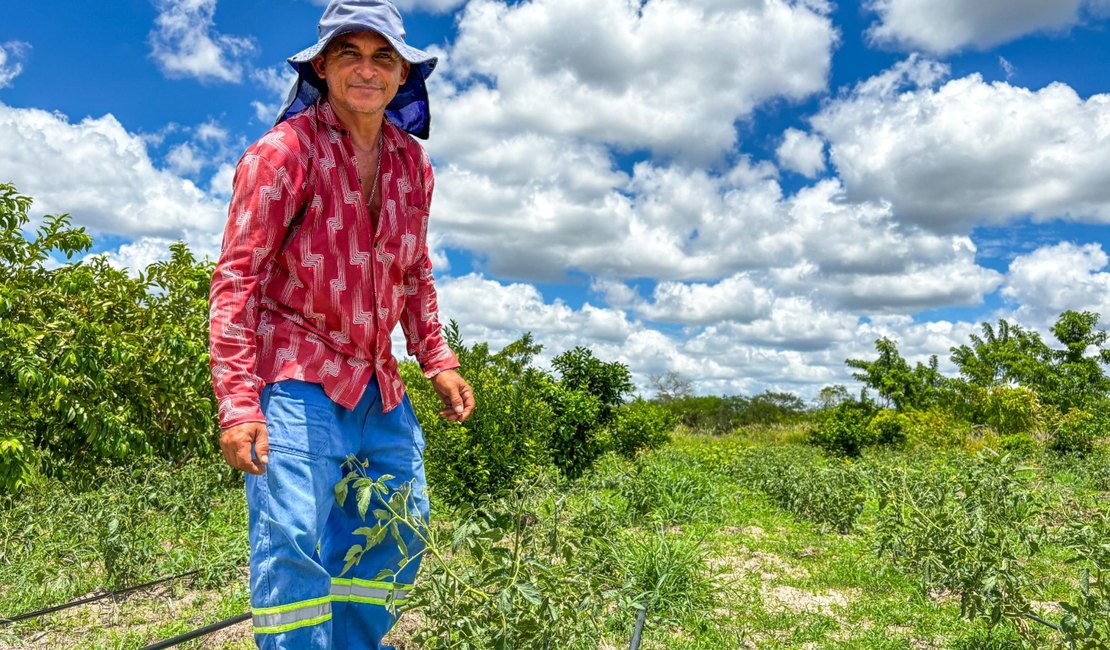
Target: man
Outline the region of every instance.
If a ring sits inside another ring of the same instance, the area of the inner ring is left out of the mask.
[[[370,476],[391,475],[390,488],[412,481],[418,513],[428,518],[423,463],[424,440],[391,353],[390,334],[399,321],[413,354],[445,404],[440,414],[450,421],[465,421],[475,406],[469,385],[457,372],[458,361],[442,337],[425,235],[434,176],[425,152],[408,133],[427,138],[429,121],[426,79],[437,59],[405,43],[401,17],[388,0],[332,0],[320,20],[318,43],[288,60],[299,74],[276,126],[246,151],[237,168],[222,253],[211,283],[211,363],[221,426],[220,446],[229,465],[246,473],[251,553],[251,601],[256,641],[261,648],[381,648],[381,640],[394,622],[386,602],[402,600],[415,577],[419,562],[408,563],[392,580],[377,580],[382,569],[397,569],[402,555],[391,537],[367,552],[348,574],[341,575],[347,549],[366,539],[352,535],[363,523],[352,498],[339,508],[333,492],[348,454],[367,460]],[[409,554],[420,551],[415,538],[405,539]]]

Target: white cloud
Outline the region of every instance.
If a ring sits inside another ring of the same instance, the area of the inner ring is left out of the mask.
[[[1053,245],[1042,247],[1026,255],[1019,256],[1011,263],[1001,295],[1016,306],[1015,316],[1018,322],[1032,326],[1047,327],[1065,310],[1100,312],[1104,318],[1110,318],[1110,258],[1099,243],[1081,245],[1065,242]]]
[[[270,101],[252,101],[251,105],[254,109],[258,121],[268,126],[272,125],[296,77],[296,73],[291,66],[284,64],[251,70],[251,78],[266,91]]]
[[[784,133],[783,141],[776,151],[776,155],[782,167],[798,173],[808,178],[814,178],[825,170],[824,143],[820,137],[794,128],[788,128]]]
[[[223,163],[211,177],[208,190],[211,195],[230,201],[231,196],[235,169],[235,165],[231,163]]]
[[[201,171],[205,163],[203,159],[199,156],[197,149],[189,143],[185,142],[172,147],[166,156],[166,160],[169,166],[170,171],[180,176],[194,176]]]
[[[969,47],[984,49],[1033,32],[1063,30],[1080,22],[1085,5],[1094,12],[1104,12],[1105,0],[872,0],[867,7],[879,15],[879,21],[869,28],[867,35],[874,42],[907,50],[923,50],[939,54],[946,54]]]
[[[856,201],[889,201],[899,221],[919,224],[938,231],[968,231],[972,225],[987,222],[998,223],[1028,215],[1039,221],[1060,218],[1103,223],[1110,222],[1110,184],[1105,183],[1103,171],[1110,166],[1110,94],[1081,98],[1069,86],[1055,82],[1035,92],[1003,82],[986,83],[977,73],[933,87],[904,90],[910,79],[937,78],[937,63],[913,59],[860,85],[856,90],[828,104],[811,122],[830,144],[830,158],[846,186],[849,199]]]
[[[241,80],[243,72],[241,58],[255,50],[253,39],[221,34],[214,30],[214,17],[217,0],[156,0],[158,14],[149,37],[153,57],[165,74],[171,77],[192,77],[204,82],[217,81],[237,83]]]
[[[827,15],[807,5],[775,0],[741,4],[704,1],[655,0],[644,4],[622,0],[539,0],[511,5],[491,0],[472,0],[461,14],[450,66],[434,85],[441,117],[436,132],[445,134],[449,151],[462,151],[473,138],[509,137],[519,132],[579,138],[629,149],[643,149],[702,162],[718,158],[736,145],[735,121],[750,116],[755,107],[775,97],[798,101],[825,89],[837,33]]]
[[[0,88],[10,87],[14,79],[22,73],[24,61],[31,47],[28,43],[17,41],[0,42]]]
[[[650,320],[705,325],[725,321],[731,321],[747,323],[769,314],[773,303],[773,294],[749,274],[736,274],[712,285],[699,283],[689,284],[670,282],[659,283],[654,290],[651,303],[639,306],[638,311]]]
[[[77,224],[87,226],[95,232],[131,237],[148,236],[191,239],[190,233],[214,233],[220,230],[226,217],[226,207],[202,191],[192,182],[155,167],[142,138],[126,131],[112,115],[71,123],[62,115],[34,109],[17,109],[0,104],[0,150],[7,152],[0,159],[0,178],[13,182],[21,192],[34,197],[36,214],[69,212]]]

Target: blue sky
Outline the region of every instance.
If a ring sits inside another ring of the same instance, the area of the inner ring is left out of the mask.
[[[458,320],[465,338],[502,345],[531,330],[550,357],[578,344],[628,364],[645,394],[651,377],[673,369],[693,379],[702,393],[752,393],[771,388],[811,396],[823,385],[849,382],[843,359],[868,355],[877,336],[893,336],[910,358],[942,357],[985,320],[1007,318],[1044,331],[1063,309],[1090,309],[1110,316],[1110,71],[1110,3],[1105,0],[884,0],[835,4],[821,0],[409,0],[400,3],[412,45],[436,49],[442,64],[432,80],[433,135],[426,145],[438,170],[431,239],[444,317]],[[265,133],[288,80],[284,58],[312,43],[322,3],[315,0],[123,0],[116,2],[8,3],[0,33],[0,180],[36,198],[36,214],[66,212],[96,235],[96,250],[123,267],[139,268],[167,254],[169,241],[184,239],[199,255],[217,255],[233,166],[246,145]]]

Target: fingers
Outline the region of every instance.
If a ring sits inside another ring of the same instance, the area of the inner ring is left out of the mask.
[[[453,385],[442,397],[446,407],[439,411],[440,416],[452,422],[462,422],[468,419],[474,409],[475,403],[472,390],[466,382],[460,378],[458,385]]]
[[[269,451],[267,429],[263,423],[249,422],[226,429],[221,433],[220,442],[221,450],[227,463],[235,469],[248,473],[258,475],[264,473],[265,467],[269,460],[268,455]],[[257,459],[252,456],[252,445]]]

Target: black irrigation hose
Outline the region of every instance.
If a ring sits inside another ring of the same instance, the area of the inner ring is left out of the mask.
[[[641,641],[641,634],[645,623],[647,612],[647,607],[639,611],[634,629],[630,647],[630,650],[637,650]]]
[[[187,641],[239,623],[250,619],[252,615],[248,612],[194,630],[190,632],[144,647],[142,650],[160,650],[174,646]]]
[[[38,617],[47,614],[92,602],[142,589],[197,574],[200,570],[194,570],[186,573],[160,579],[114,591],[109,591],[98,595],[85,597],[65,604],[50,607],[8,618],[0,618],[0,625],[8,624],[19,621]]]
[[[1045,620],[1033,614],[1026,613],[1024,616],[1029,619],[1039,623],[1048,627],[1058,632],[1062,632],[1061,626]]]

